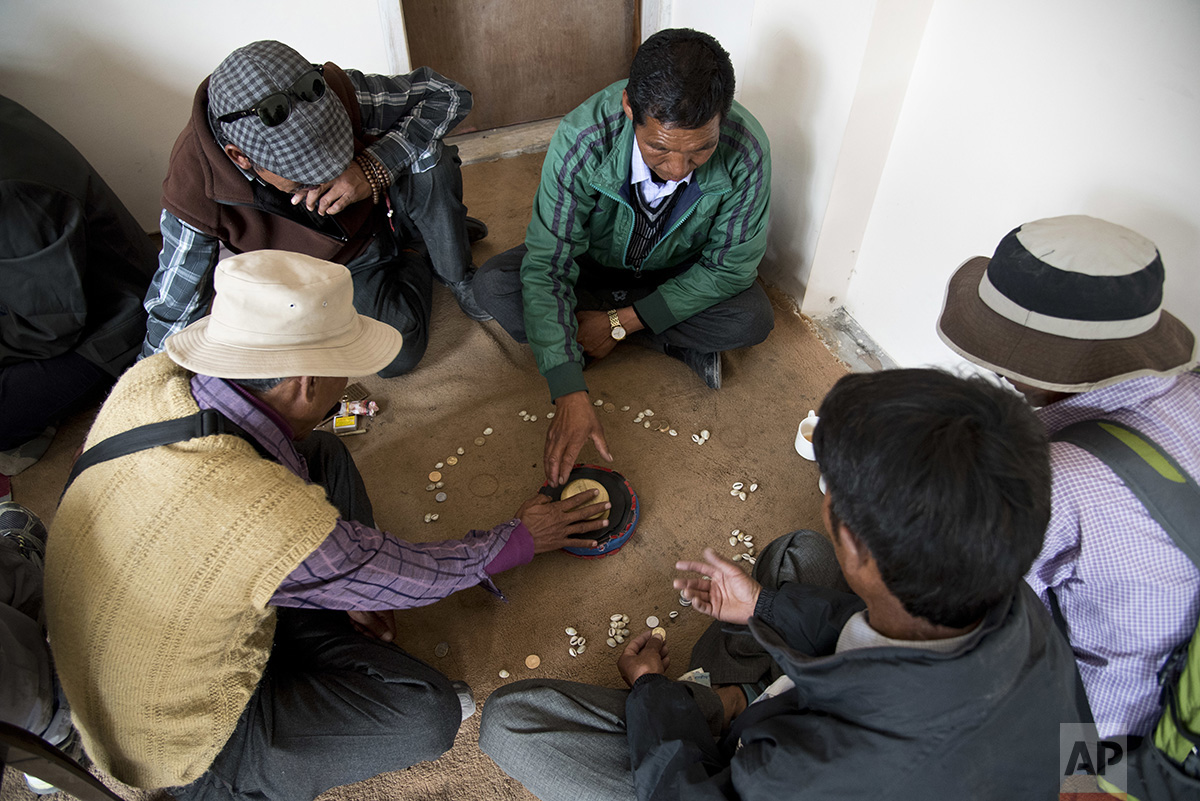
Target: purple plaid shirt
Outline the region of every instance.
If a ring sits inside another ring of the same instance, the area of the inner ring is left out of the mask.
[[[481,584],[496,595],[501,595],[489,575],[533,560],[533,537],[519,519],[509,520],[488,531],[471,531],[463,539],[413,544],[359,523],[339,518],[329,536],[283,581],[270,602],[277,606],[348,610],[396,610],[429,604],[465,588]],[[310,479],[306,462],[293,446],[290,427],[266,405],[222,379],[196,374],[191,383],[193,395],[201,409],[216,409],[250,433],[285,467],[306,481]]]
[[[1194,633],[1200,608],[1200,572],[1120,480],[1097,458],[1072,444],[1051,443],[1053,478],[1052,515],[1043,549],[1025,579],[1046,603],[1049,587],[1057,594],[1100,736],[1149,733],[1156,720],[1159,694],[1157,672],[1172,649]],[[1108,419],[1139,429],[1166,449],[1194,480],[1200,476],[1200,374],[1187,374],[1176,377],[1142,377],[1071,397],[1044,407],[1037,413],[1051,434],[1070,424],[1087,419]]]

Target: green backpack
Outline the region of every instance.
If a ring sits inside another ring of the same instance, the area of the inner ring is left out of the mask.
[[[1167,801],[1200,799],[1200,620],[1191,639],[1177,646],[1159,671],[1161,711],[1152,735],[1131,746],[1128,756],[1128,788],[1118,788],[1100,777],[1100,785],[1109,793],[1123,795],[1131,801]],[[1200,487],[1167,452],[1143,433],[1111,421],[1089,420],[1063,428],[1051,438],[1056,441],[1065,441],[1089,451],[1107,465],[1141,501],[1149,513],[1171,537],[1178,548],[1200,569]]]

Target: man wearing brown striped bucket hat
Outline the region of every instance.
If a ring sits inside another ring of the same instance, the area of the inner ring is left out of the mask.
[[[1052,440],[1053,510],[1044,547],[1026,578],[1049,609],[1060,607],[1101,737],[1122,734],[1144,735],[1153,727],[1159,707],[1158,671],[1176,646],[1191,636],[1200,607],[1200,572],[1121,479],[1097,456],[1077,445],[1055,439],[1063,429],[1089,419],[1114,423],[1154,441],[1195,482],[1200,476],[1200,374],[1191,371],[1196,365],[1195,335],[1163,307],[1164,265],[1155,244],[1127,228],[1083,215],[1038,220],[1016,228],[1002,239],[992,258],[974,257],[959,267],[949,281],[937,333],[959,355],[1006,378],[1033,403]]]

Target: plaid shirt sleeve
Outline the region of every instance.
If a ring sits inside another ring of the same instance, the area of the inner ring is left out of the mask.
[[[466,588],[481,584],[491,593],[501,595],[485,569],[499,555],[520,524],[515,518],[488,531],[470,531],[463,539],[426,542],[409,542],[358,522],[339,519],[327,539],[285,579],[269,602],[276,606],[347,610],[397,610],[427,605]]]
[[[164,209],[159,219],[163,245],[159,258],[159,266],[147,292],[144,305],[148,313],[147,332],[140,359],[162,351],[165,339],[206,314],[213,296],[212,273],[218,257],[219,241],[187,225]]]
[[[392,181],[403,171],[424,172],[436,165],[441,154],[441,140],[451,129],[465,118],[472,108],[472,96],[466,88],[426,67],[421,67],[405,76],[366,75],[354,69],[344,70],[355,87],[365,133],[381,138],[366,149],[388,170]]]

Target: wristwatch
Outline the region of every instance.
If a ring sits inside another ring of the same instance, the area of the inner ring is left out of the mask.
[[[619,341],[623,340],[627,334],[626,330],[621,324],[618,317],[616,309],[611,309],[607,312],[611,328],[611,335],[614,340]]]

